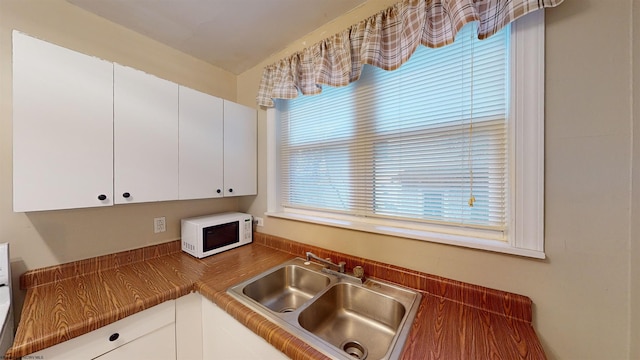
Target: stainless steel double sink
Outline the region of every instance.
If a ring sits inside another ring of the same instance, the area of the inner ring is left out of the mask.
[[[293,334],[328,356],[337,359],[395,359],[399,357],[416,314],[422,296],[419,292],[397,285],[375,279],[367,279],[363,282],[354,281],[352,277],[325,272],[322,265],[299,258],[295,258],[228,289],[229,294],[247,306]]]

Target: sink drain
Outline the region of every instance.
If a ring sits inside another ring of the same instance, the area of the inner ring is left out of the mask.
[[[284,308],[279,311],[281,313],[289,313],[295,311],[295,308],[294,308],[286,307],[288,308]]]
[[[348,340],[341,345],[342,349],[353,358],[362,360],[366,358],[368,354],[367,350],[362,344],[357,341],[352,340]]]

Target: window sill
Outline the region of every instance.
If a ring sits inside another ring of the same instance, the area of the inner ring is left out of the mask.
[[[284,212],[266,212],[266,216],[317,224],[359,231],[405,238],[463,247],[526,257],[540,259],[545,259],[545,253],[540,251],[518,248],[511,245],[510,243],[497,240],[491,240],[459,235],[454,235],[438,233],[416,229],[406,228],[397,226],[381,225],[374,223],[331,218],[313,215]]]

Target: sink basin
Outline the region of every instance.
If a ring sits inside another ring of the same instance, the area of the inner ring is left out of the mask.
[[[399,302],[390,297],[378,293],[365,288],[346,283],[342,283],[332,287],[301,312],[298,319],[300,325],[305,329],[340,349],[342,349],[356,359],[379,359],[383,358],[398,331],[406,312],[405,307]]]
[[[324,289],[330,284],[331,280],[329,277],[321,273],[296,265],[286,265],[246,285],[242,290],[243,294],[275,312],[285,313],[293,311]]]
[[[331,358],[348,360],[357,359],[397,359],[400,355],[417,311],[421,296],[419,292],[404,287],[380,280],[369,278],[364,282],[354,277],[326,270],[323,265],[299,258],[295,258],[229,288],[226,292],[254,311],[260,314]]]

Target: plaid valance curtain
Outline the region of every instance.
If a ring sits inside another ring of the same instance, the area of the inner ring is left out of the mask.
[[[387,70],[394,70],[407,61],[420,44],[434,48],[443,46],[453,42],[458,31],[466,24],[473,21],[478,21],[478,38],[483,39],[492,35],[511,22],[524,15],[535,10],[559,5],[564,0],[404,0],[354,25],[347,29],[266,67],[263,73],[256,103],[261,106],[274,107],[274,98],[289,99],[297,98],[299,91],[304,95],[317,94],[322,91],[322,85],[336,86],[344,86],[358,79],[363,65],[368,64]]]

